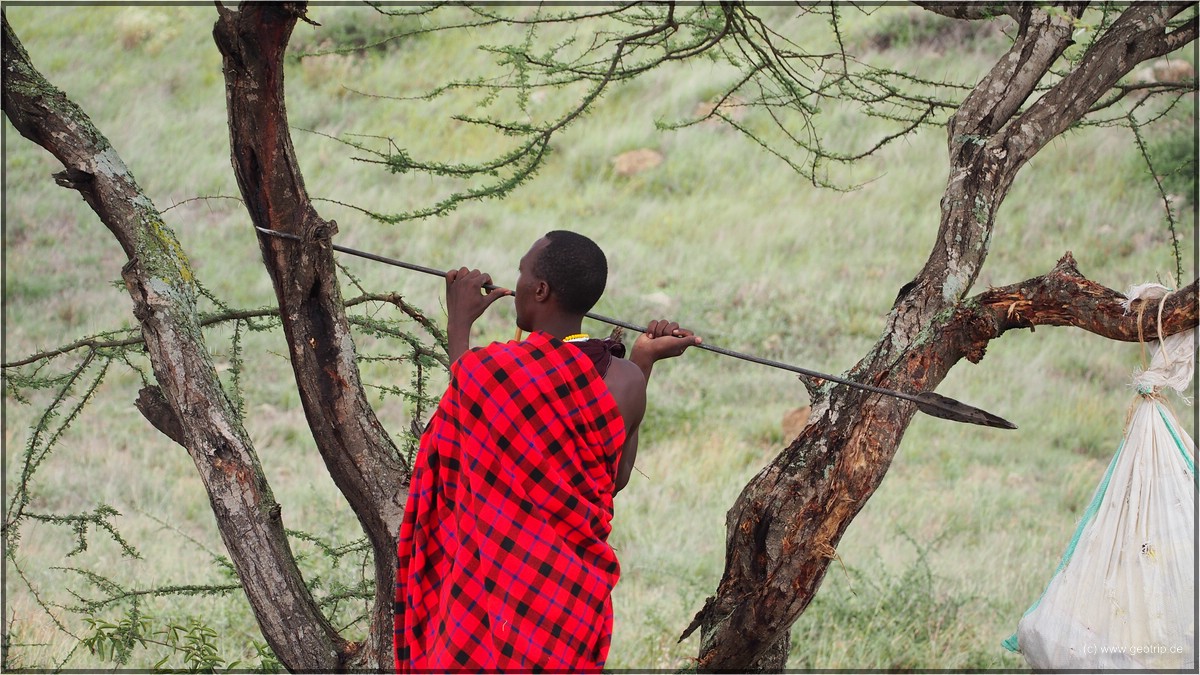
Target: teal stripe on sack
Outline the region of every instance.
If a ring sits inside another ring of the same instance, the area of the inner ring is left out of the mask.
[[[1173,420],[1173,416],[1169,416],[1167,410],[1162,406],[1156,403],[1160,417],[1164,422],[1188,468],[1188,472],[1195,478],[1194,458],[1188,454],[1185,444],[1176,431],[1176,424]]]

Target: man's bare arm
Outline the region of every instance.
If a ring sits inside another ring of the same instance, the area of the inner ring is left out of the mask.
[[[646,385],[642,370],[628,359],[613,359],[605,380],[616,402],[626,429],[626,438],[621,450],[617,469],[614,493],[620,491],[628,483],[636,458],[640,425],[646,409]]]
[[[615,491],[620,491],[628,482],[635,463],[639,440],[640,425],[645,413],[647,397],[646,388],[655,363],[660,360],[679,356],[689,347],[700,343],[701,339],[685,329],[680,328],[677,323],[661,320],[651,322],[644,333],[639,335],[628,361],[614,360],[614,367],[620,362],[625,372],[618,375],[617,383],[621,386],[630,388],[630,392],[623,392],[618,398],[618,405],[626,422],[626,438],[618,465]],[[622,396],[630,400],[626,405],[632,408],[637,417],[631,420],[622,406]]]
[[[447,350],[450,361],[454,362],[469,349],[471,328],[474,322],[493,303],[500,298],[512,295],[512,290],[497,288],[485,293],[482,286],[492,283],[489,274],[463,267],[456,270],[451,270],[446,274],[448,323],[447,328]]]

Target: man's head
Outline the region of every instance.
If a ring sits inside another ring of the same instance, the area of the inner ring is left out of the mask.
[[[594,306],[604,291],[607,277],[607,264],[605,254],[591,239],[574,232],[556,229],[537,240],[521,260],[516,293],[517,324],[522,330],[538,330],[539,319],[552,312],[573,316],[583,316]]]

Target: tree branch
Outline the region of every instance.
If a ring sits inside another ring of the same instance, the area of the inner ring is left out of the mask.
[[[964,20],[985,20],[1007,15],[1017,18],[1021,10],[1007,3],[969,2],[950,3],[944,2],[915,1],[913,4],[931,12],[950,18]]]
[[[1139,94],[1139,104],[1150,96],[1162,94],[1173,94],[1179,96],[1188,92],[1193,92],[1197,89],[1194,79],[1191,83],[1159,82],[1141,82],[1126,84],[1115,84],[1104,98],[1097,100],[1088,111],[1088,115],[1110,108],[1132,94]],[[1128,117],[1128,113],[1118,117]],[[1137,105],[1133,106],[1135,110]]]
[[[1040,326],[1069,326],[1079,328],[1108,339],[1129,342],[1159,340],[1159,301],[1134,301],[1129,312],[1125,310],[1126,297],[1121,293],[1089,280],[1079,272],[1069,251],[1048,274],[1005,287],[989,289],[961,306],[951,324],[962,324],[966,358],[976,363],[982,357],[985,344],[1010,330]],[[1162,300],[1161,319],[1162,335],[1166,336],[1197,327],[1200,316],[1196,280],[1172,293]]]
[[[1011,162],[1024,162],[1047,143],[1088,114],[1096,103],[1139,63],[1171,52],[1196,38],[1196,16],[1175,31],[1167,32],[1169,21],[1195,3],[1135,3],[1124,10],[1111,27],[1088,48],[1075,68],[1035,102],[1019,117],[1019,122],[1008,130],[1009,137],[1003,141]]]
[[[492,21],[513,25],[570,22],[609,17],[640,27],[628,35],[598,32],[582,56],[605,52],[594,59],[562,57],[563,44],[542,55],[526,49],[484,48],[502,55],[500,63],[511,67],[516,77],[488,80],[451,82],[417,98],[431,98],[449,89],[473,87],[493,92],[517,88],[521,93],[539,87],[559,88],[580,82],[588,86],[574,106],[549,121],[534,124],[526,120],[510,123],[487,118],[456,116],[459,121],[490,127],[506,136],[522,139],[516,148],[479,164],[419,161],[391,145],[385,150],[374,150],[361,143],[340,139],[338,141],[377,157],[359,160],[385,165],[394,173],[417,171],[460,179],[491,177],[489,182],[452,193],[432,206],[398,215],[364,211],[379,222],[394,223],[444,214],[467,200],[502,197],[532,178],[543,162],[553,137],[585,114],[614,83],[627,80],[672,61],[686,60],[711,49],[729,34],[738,5],[695,6],[685,18],[676,16],[677,3],[667,2],[664,15],[654,17],[648,27],[642,28],[649,10],[643,5],[632,3],[594,13],[528,19],[504,18],[474,6],[471,11]],[[535,69],[550,75],[550,80],[529,85],[527,71]],[[709,20],[709,14],[719,12],[720,22]],[[634,58],[650,50],[651,56]]]
[[[1078,18],[1083,10],[1083,6],[1073,3],[1068,6],[1066,15],[1050,12],[1040,7],[1025,4],[1022,8],[1022,28],[1012,46],[964,100],[949,122],[951,151],[969,137],[988,137],[1003,127],[1027,100],[1050,67],[1071,43],[1072,28],[1071,21]]]
[[[106,339],[106,335],[112,335],[116,331],[87,337],[49,350],[41,351],[0,365],[2,369],[14,368],[45,360],[86,347],[93,350],[108,349],[119,349],[144,343],[144,337],[135,335],[126,338]],[[365,293],[345,301],[346,308],[369,302],[384,302],[395,305],[398,309],[418,323],[436,339],[441,335],[441,330],[418,310],[407,302],[398,293]],[[252,310],[229,310],[201,317],[197,323],[201,328],[232,321],[271,317],[279,317],[280,313],[277,308],[261,308]],[[448,365],[442,356],[443,365]]]
[[[1163,43],[1164,54],[1169,53],[1185,46],[1191,43],[1197,39],[1198,31],[1198,16],[1193,16],[1175,30],[1166,34]]]

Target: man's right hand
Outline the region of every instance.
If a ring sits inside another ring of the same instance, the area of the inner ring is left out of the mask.
[[[512,291],[502,288],[494,288],[488,292],[483,289],[484,285],[491,284],[491,276],[478,270],[464,267],[448,271],[446,275],[446,300],[448,316],[447,336],[449,356],[452,362],[469,349],[470,330],[474,322],[499,298],[512,295]]]

